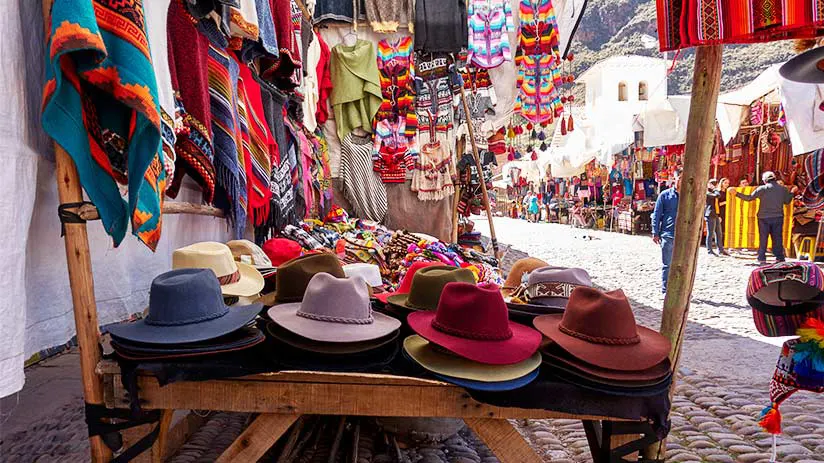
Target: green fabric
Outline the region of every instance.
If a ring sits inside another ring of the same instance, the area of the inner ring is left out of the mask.
[[[371,41],[358,40],[354,46],[350,47],[340,44],[333,48],[330,69],[333,85],[331,97],[331,102],[334,112],[338,136],[342,140],[354,129],[360,127],[371,134],[372,130],[372,121],[378,110],[382,101],[380,80],[375,49]]]

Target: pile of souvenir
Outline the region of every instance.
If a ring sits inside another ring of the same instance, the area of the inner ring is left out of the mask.
[[[772,337],[798,336],[784,342],[769,389],[771,404],[763,410],[760,423],[767,432],[775,435],[781,432],[781,416],[779,408],[781,403],[800,390],[818,393],[824,392],[824,273],[812,262],[782,262],[758,268],[751,273],[747,290],[747,299],[752,309],[755,326],[761,334]]]

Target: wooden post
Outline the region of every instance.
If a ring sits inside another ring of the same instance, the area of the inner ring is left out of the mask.
[[[479,155],[475,139],[474,130],[471,120],[469,108],[466,98],[464,87],[460,85],[460,93],[466,121],[468,129],[468,135],[472,148],[473,157],[477,168],[482,192],[482,196],[488,219],[492,245],[495,258],[500,258],[498,244],[494,227],[493,220],[486,183],[483,173],[483,169]]]
[[[94,372],[101,358],[99,343],[99,331],[88,237],[86,223],[66,223],[64,236],[68,270],[71,290],[80,360],[81,375],[85,402],[90,404],[99,405],[103,404],[103,379]],[[56,172],[59,200],[61,204],[84,201],[78,175],[74,162],[66,151],[55,143],[56,163]],[[111,452],[99,436],[90,438],[91,460],[95,462],[107,461],[111,459]]]
[[[673,371],[677,373],[684,332],[687,324],[690,299],[693,287],[703,219],[704,202],[715,124],[715,117],[722,65],[722,45],[697,47],[694,71],[690,111],[688,123],[681,184],[673,254],[664,306],[661,333],[672,342],[670,357]],[[645,457],[663,459],[666,446],[662,441],[646,449]],[[677,381],[673,381],[672,393]]]
[[[812,247],[809,254],[809,261],[813,263],[815,262],[818,246],[822,239],[822,234],[824,231],[824,220],[819,219],[817,234]],[[824,219],[824,217],[821,218]]]

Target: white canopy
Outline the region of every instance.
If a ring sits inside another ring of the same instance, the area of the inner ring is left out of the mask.
[[[794,154],[804,154],[824,147],[824,111],[819,109],[824,99],[824,85],[796,83],[779,77],[779,93],[787,121],[786,128]]]
[[[736,90],[719,95],[716,116],[721,133],[723,141],[726,144],[737,135],[748,112],[748,107],[755,101],[765,97],[767,102],[778,103],[779,99],[777,91],[779,87],[779,75],[778,70],[781,65],[780,63],[769,67],[750,83]]]
[[[689,115],[690,101],[690,96],[671,96],[662,102],[651,102],[647,107],[646,111],[639,116],[642,123],[644,132],[644,147],[653,147],[682,144],[686,141],[686,128]]]

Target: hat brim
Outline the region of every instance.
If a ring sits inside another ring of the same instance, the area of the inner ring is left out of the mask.
[[[295,334],[314,341],[334,343],[348,343],[372,340],[386,336],[400,328],[401,324],[399,320],[377,312],[372,311],[373,322],[369,324],[351,324],[330,322],[311,319],[296,315],[302,303],[286,303],[273,306],[267,312],[271,320]]]
[[[111,337],[111,345],[117,354],[124,358],[134,360],[153,360],[174,359],[219,354],[243,350],[253,347],[265,341],[265,335],[256,327],[248,326],[235,331],[236,337],[231,334],[218,338],[199,343],[167,345],[162,345],[130,342],[114,336]]]
[[[563,314],[552,314],[538,317],[533,320],[533,324],[537,329],[567,352],[576,358],[597,367],[615,370],[628,371],[636,371],[650,369],[668,357],[671,346],[669,341],[659,333],[648,328],[638,325],[637,330],[640,340],[637,344],[621,345],[597,344],[564,333],[559,328]]]
[[[374,293],[373,298],[385,304],[388,304],[388,298],[394,296],[398,295],[401,293],[393,292],[384,292],[380,293]]]
[[[818,47],[800,54],[783,64],[779,69],[779,74],[788,80],[801,83],[806,83],[815,84],[824,83],[824,71],[818,68],[818,64],[824,57],[824,48]]]
[[[386,301],[387,303],[412,311],[430,311],[427,309],[411,306],[408,304],[408,300],[409,294],[394,294],[386,297]]]
[[[266,326],[266,330],[269,335],[277,340],[294,348],[314,353],[325,354],[338,355],[360,353],[376,349],[396,340],[398,338],[400,331],[396,330],[385,336],[368,341],[347,343],[330,343],[315,341],[296,334],[281,326],[274,322],[270,321]]]
[[[520,362],[507,365],[493,365],[481,363],[438,351],[430,342],[418,335],[413,335],[406,338],[403,343],[404,351],[419,365],[430,372],[454,378],[487,383],[503,382],[516,380],[524,377],[539,368],[541,361],[541,355],[537,351],[531,356]]]
[[[109,327],[108,331],[114,336],[128,341],[155,344],[178,344],[205,341],[226,335],[245,326],[255,319],[262,308],[262,304],[253,304],[246,306],[239,306],[227,307],[228,312],[220,317],[200,322],[183,325],[166,326],[146,324],[146,318],[134,322],[117,324]]]
[[[601,368],[576,359],[556,345],[557,349],[550,346],[544,347],[541,351],[544,361],[548,365],[558,366],[575,369],[592,378],[596,378],[608,384],[621,385],[636,385],[640,386],[657,384],[671,373],[671,365],[668,358],[649,369],[636,371],[624,371]]]
[[[508,340],[494,340],[468,339],[447,334],[436,329],[431,324],[437,313],[430,311],[419,311],[408,314],[407,320],[412,330],[427,340],[461,356],[467,359],[482,363],[496,365],[507,365],[521,362],[533,356],[539,347],[542,337],[540,333],[534,329],[514,322],[508,323],[513,334]]]
[[[486,382],[474,381],[433,373],[433,376],[440,380],[466,388],[474,390],[495,392],[502,391],[511,391],[525,386],[535,380],[538,376],[540,368],[538,368],[523,377],[508,381],[494,382]]]
[[[263,290],[265,283],[264,279],[260,272],[252,266],[241,262],[236,262],[240,275],[239,281],[229,284],[221,285],[222,293],[228,296],[233,296],[250,297],[258,294]]]

